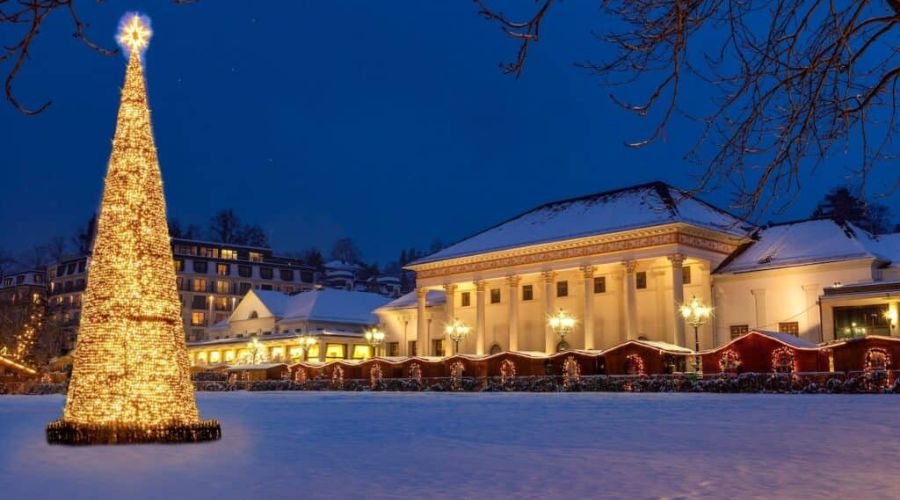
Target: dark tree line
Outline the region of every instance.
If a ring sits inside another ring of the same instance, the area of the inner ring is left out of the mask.
[[[842,186],[833,189],[825,195],[823,201],[818,204],[811,216],[818,218],[831,218],[840,223],[850,222],[875,235],[896,232],[900,232],[900,223],[892,224],[892,216],[888,207],[878,203],[868,203],[859,197],[853,194],[850,188]]]
[[[174,238],[195,239],[205,239],[214,242],[239,245],[265,247],[269,246],[269,240],[267,235],[259,224],[244,224],[233,209],[226,209],[219,212],[209,219],[207,227],[203,229],[193,224],[183,227],[177,219],[170,219],[169,224],[170,236]]]

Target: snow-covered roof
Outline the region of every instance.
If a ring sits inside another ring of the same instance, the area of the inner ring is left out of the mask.
[[[647,184],[545,204],[417,261],[413,265],[513,248],[680,222],[741,237],[746,236],[753,226],[687,193],[660,182]]]
[[[388,303],[390,299],[374,293],[349,291],[325,288],[289,295],[281,292],[258,290],[252,291],[272,314],[280,320],[302,320],[325,321],[342,323],[375,324],[379,320],[373,315],[374,310]]]
[[[900,259],[899,239],[894,235],[888,235],[876,238],[852,224],[841,225],[830,219],[815,219],[776,225],[760,229],[753,237],[756,241],[748,245],[722,264],[716,273],[736,273],[850,260],[873,258],[885,261]]]
[[[360,265],[354,263],[341,260],[332,260],[324,264],[324,267],[329,270],[343,270],[356,271],[361,269]]]
[[[722,351],[728,348],[732,345],[744,339],[749,336],[757,335],[766,337],[788,346],[800,349],[819,349],[818,344],[805,340],[787,333],[775,332],[771,331],[754,329],[745,334],[738,337],[725,344],[702,352],[701,354],[705,354],[711,352]]]
[[[414,291],[401,296],[380,308],[381,309],[399,309],[416,308],[418,302],[417,293]],[[446,300],[445,292],[438,290],[428,290],[426,297],[426,307],[429,307],[444,304]]]
[[[637,344],[667,352],[678,354],[691,354],[695,352],[688,348],[664,342],[638,339],[632,339],[602,351],[605,354],[633,344]]]

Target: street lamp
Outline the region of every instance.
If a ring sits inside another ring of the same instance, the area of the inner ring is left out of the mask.
[[[305,335],[300,337],[299,337],[298,341],[301,349],[304,354],[304,360],[308,362],[308,354],[310,349],[312,345],[316,344],[318,341],[315,336]]]
[[[372,349],[373,357],[377,356],[379,348],[384,342],[385,338],[385,333],[381,330],[376,327],[369,330],[365,332],[364,336],[367,342]]]
[[[568,314],[564,309],[561,309],[549,318],[548,322],[551,328],[559,337],[560,341],[557,346],[557,351],[563,351],[568,350],[569,346],[565,339],[568,334],[573,330],[575,323],[575,319]]]
[[[448,338],[454,342],[454,354],[459,354],[459,342],[466,337],[467,337],[470,332],[471,328],[467,325],[458,319],[456,319],[450,324],[446,325],[445,329],[445,333]]]
[[[682,316],[687,324],[693,326],[695,335],[695,369],[698,374],[702,376],[702,367],[699,353],[700,349],[699,336],[698,331],[699,327],[707,323],[712,314],[712,307],[702,303],[695,295],[689,303],[682,304],[679,309]]]

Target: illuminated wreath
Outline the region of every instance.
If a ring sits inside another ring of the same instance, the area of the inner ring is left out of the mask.
[[[516,377],[516,368],[515,363],[511,360],[507,359],[502,362],[500,366],[501,383],[505,384],[510,381]]]
[[[730,349],[723,352],[720,357],[719,362],[720,371],[724,373],[737,371],[742,365],[741,359],[738,353],[732,349]]]
[[[640,355],[636,354],[630,354],[626,357],[625,364],[625,368],[626,374],[631,375],[645,375],[645,364],[643,359]]]
[[[871,348],[866,351],[864,362],[864,368],[865,372],[882,371],[890,370],[891,366],[891,358],[889,353],[883,348]]]
[[[780,347],[772,352],[771,358],[772,370],[776,373],[792,373],[796,371],[796,363],[794,351],[788,347]]]
[[[306,382],[307,380],[307,373],[305,368],[299,367],[294,374],[294,381],[301,384]]]
[[[451,366],[451,378],[456,381],[459,381],[462,377],[464,370],[465,370],[464,365],[461,361],[455,361]]]

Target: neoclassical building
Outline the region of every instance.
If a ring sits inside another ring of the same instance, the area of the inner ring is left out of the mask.
[[[900,234],[875,238],[848,224],[841,225],[827,219],[759,228],[685,192],[659,182],[544,204],[407,266],[417,274],[417,290],[375,311],[387,334],[388,354],[437,356],[451,354],[450,343],[445,338],[444,325],[457,318],[473,329],[461,343],[460,352],[478,355],[501,351],[555,352],[559,340],[546,319],[562,308],[578,321],[566,341],[575,349],[605,349],[628,340],[639,339],[694,348],[694,332],[681,318],[677,307],[694,297],[714,307],[714,317],[698,331],[701,349],[716,347],[754,328],[783,331],[816,343],[845,335],[848,328],[867,328],[895,336],[900,287]]]

